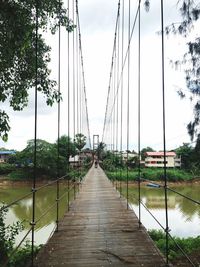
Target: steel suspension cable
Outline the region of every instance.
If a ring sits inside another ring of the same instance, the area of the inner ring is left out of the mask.
[[[106,109],[105,113],[104,122],[102,138],[102,142],[104,142],[104,137],[106,128],[107,116],[108,109],[109,103],[109,98],[111,91],[111,84],[113,71],[114,63],[114,57],[116,46],[117,31],[117,27],[119,18],[120,11],[119,13],[120,7],[120,0],[119,0],[118,5],[117,15],[115,27],[114,39],[113,46],[112,56],[111,63],[110,74],[109,79],[109,83],[107,96]]]
[[[78,27],[79,35],[79,41],[80,57],[80,61],[82,73],[83,89],[83,93],[84,97],[83,99],[85,104],[86,120],[87,125],[88,139],[89,145],[91,149],[90,129],[89,124],[88,108],[87,101],[86,89],[85,74],[84,67],[83,52],[82,45],[81,34],[80,21],[78,5],[78,0],[77,2],[77,10],[76,8],[77,16]]]
[[[120,22],[121,14],[121,1],[119,2],[120,6],[118,28],[118,32],[117,49],[117,67],[116,82],[116,86],[119,79],[119,75],[120,61],[120,32],[121,20]],[[117,100],[116,107],[117,105],[116,118],[116,153],[117,161],[119,158],[119,150],[118,152],[119,146],[119,96],[118,94]],[[117,190],[118,188],[118,180],[117,182]],[[118,172],[119,172],[118,168],[117,171]]]
[[[115,153],[116,147],[115,141],[116,129],[116,106],[114,103],[113,117],[113,134],[112,138],[113,137],[112,141],[113,145],[113,155],[117,154]],[[117,58],[116,58],[117,42],[117,36],[116,37],[116,43],[114,57],[114,61],[113,76],[113,85],[112,83],[113,91],[113,96],[115,96],[116,84],[116,64]],[[115,34],[117,35],[117,33]]]
[[[120,197],[122,194],[122,186],[121,182],[122,178],[122,172],[123,156],[122,152],[123,146],[122,148],[123,142],[122,144],[123,140],[123,84],[124,80],[123,78],[123,74],[122,72],[121,81],[121,101],[120,106],[121,104],[121,110],[120,133],[120,148],[121,160],[120,177]],[[122,2],[122,35],[121,52],[121,66],[123,66],[124,54],[124,0]]]
[[[128,164],[129,154],[129,139],[130,121],[130,50],[129,48],[128,57],[128,62],[127,83],[128,81],[127,90],[127,176],[126,174],[127,192],[126,196],[127,198],[127,210],[129,206],[128,202],[129,200],[129,168]],[[131,21],[130,20],[131,8],[131,4],[130,0],[129,0],[128,17],[128,43],[130,39],[130,25]]]
[[[56,231],[58,231],[59,215],[59,209],[60,187],[59,179],[60,177],[60,100],[58,103],[58,121],[57,126],[58,130],[57,135],[58,140],[57,143],[57,195],[56,200],[57,204],[56,215]],[[61,71],[61,32],[61,0],[59,0],[59,19],[58,38],[58,91],[60,95],[60,89]]]
[[[38,0],[36,0],[35,3],[35,7],[36,11],[35,16],[35,113],[34,132],[34,174],[33,181],[32,194],[33,192],[32,199],[32,220],[30,223],[32,229],[31,233],[32,231],[31,237],[32,235],[31,244],[31,263],[32,267],[33,267],[34,263],[34,240],[35,220],[35,216],[36,188],[37,165],[37,125],[38,105],[38,39],[39,15],[39,9],[38,4],[39,4]]]
[[[168,212],[168,201],[167,182],[166,163],[166,117],[165,112],[166,114],[165,105],[165,53],[164,44],[165,46],[164,37],[164,7],[163,0],[161,0],[161,32],[162,52],[162,96],[163,116],[163,140],[164,160],[164,183],[165,203],[165,210],[166,226],[165,230],[166,236],[166,263],[168,267],[169,261],[169,231]]]
[[[67,72],[68,76],[68,87],[67,91],[68,97],[68,122],[67,120],[68,128],[68,146],[67,144],[68,155],[70,155],[69,151],[70,147],[70,37],[69,32],[68,30],[67,50],[67,64],[68,68]],[[68,200],[67,202],[68,212],[69,210],[69,201],[70,197],[69,186],[69,176],[68,177],[67,182],[68,192],[67,196]],[[68,19],[70,15],[70,9],[69,0],[68,1]],[[67,164],[68,164],[67,169],[69,175],[69,173],[69,159]]]
[[[75,5],[76,3],[76,66],[77,72],[76,83],[76,105],[77,105],[76,109],[77,115],[76,119],[77,127],[77,134],[80,133],[79,124],[79,107],[80,109],[79,100],[79,95],[80,78],[79,80],[80,74],[80,63],[79,56],[80,58],[79,49],[79,37],[78,20],[78,1],[76,0]],[[78,177],[80,180],[80,153],[78,150]],[[78,189],[79,191],[79,186]]]
[[[139,159],[138,174],[138,200],[139,206],[138,204],[139,212],[139,219],[138,224],[139,222],[139,228],[141,225],[141,81],[140,83],[141,75],[141,0],[139,0],[139,4],[138,21],[138,155]]]
[[[110,114],[112,114],[113,110],[117,95],[119,91],[121,81],[122,77],[126,62],[127,61],[130,48],[130,46],[132,38],[135,28],[136,24],[139,11],[139,6],[138,6],[135,16],[132,28],[130,35],[130,38],[128,42],[128,47],[126,51],[125,57],[123,63],[121,72],[119,81],[118,82],[116,94],[114,98],[113,106],[112,106]],[[109,124],[110,118],[109,116],[108,120],[106,115],[105,117],[107,120]]]
[[[76,109],[75,105],[76,101],[75,90],[75,59],[75,33],[73,30],[73,140],[75,140],[76,128],[76,121],[75,123],[76,117]],[[75,17],[75,2],[76,1],[72,0],[72,11],[73,15],[72,17],[74,23]],[[74,175],[74,200],[76,197],[76,181],[75,172]],[[75,155],[76,149],[74,145],[74,147],[74,166],[75,164]]]
[[[76,52],[77,56],[76,58],[77,74],[77,86],[76,90],[77,94],[77,133],[81,132],[79,130],[79,38],[78,21],[78,17],[77,12],[78,14],[78,4],[77,0],[76,1],[76,26],[77,24],[76,31]]]

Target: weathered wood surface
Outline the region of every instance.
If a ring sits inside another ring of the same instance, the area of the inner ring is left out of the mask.
[[[164,260],[147,234],[144,228],[138,229],[138,221],[136,215],[130,210],[126,210],[126,202],[121,198],[107,178],[103,171],[99,168],[92,168],[87,175],[77,198],[72,204],[69,212],[65,214],[64,219],[60,222],[59,231],[55,233],[44,248],[40,252],[35,262],[35,266],[39,267],[54,266],[58,267],[63,266],[78,267],[76,266],[87,267],[102,267],[110,266],[114,267],[131,266],[137,267],[141,266],[152,267],[165,267]]]

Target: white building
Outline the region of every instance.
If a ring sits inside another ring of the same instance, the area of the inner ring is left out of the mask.
[[[146,152],[145,165],[145,167],[164,167],[164,152]],[[171,168],[177,167],[181,167],[181,158],[178,158],[175,152],[166,152],[166,167]]]
[[[127,162],[127,158],[129,160],[134,159],[139,156],[138,155],[137,153],[130,152],[132,153],[122,152],[122,160],[125,162]]]
[[[5,163],[11,155],[13,155],[17,153],[14,151],[0,151],[0,163]]]

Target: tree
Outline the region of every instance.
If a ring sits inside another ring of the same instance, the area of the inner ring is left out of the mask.
[[[83,149],[86,144],[86,138],[87,140],[86,136],[85,136],[81,133],[79,133],[75,135],[74,143],[77,149],[80,151]]]
[[[192,160],[193,149],[189,143],[182,143],[184,144],[175,150],[175,151],[178,156],[181,157],[181,164],[183,169],[190,170],[191,166]]]
[[[61,136],[58,143],[58,139],[56,142],[55,147],[57,149],[59,145],[59,154],[63,157],[67,158],[67,162],[68,161],[70,156],[75,156],[77,154],[76,151],[76,147],[74,143],[72,143],[71,138],[65,135]]]
[[[154,150],[150,147],[145,147],[147,148],[143,148],[141,151],[141,159],[144,160],[145,160],[145,153],[148,152],[154,152]]]
[[[50,176],[52,176],[56,175],[57,165],[57,151],[54,145],[44,140],[40,139],[38,139],[36,143],[36,148],[37,160],[36,164],[37,174],[39,175],[46,174]],[[27,142],[27,147],[22,151],[17,153],[16,156],[16,163],[20,166],[26,169],[30,169],[30,171],[33,167],[34,158],[35,144],[34,140],[32,139]]]
[[[35,75],[36,39],[35,22],[36,6],[36,1],[25,0],[21,1],[13,0],[6,1],[0,0],[0,57],[0,102],[8,101],[13,110],[18,111],[22,110],[28,103],[29,90],[34,87],[36,82],[35,80],[36,74]],[[39,32],[37,41],[38,53],[37,52],[38,74],[37,83],[38,91],[42,92],[46,97],[46,101],[48,105],[53,105],[54,101],[60,101],[61,96],[56,87],[56,81],[49,78],[50,71],[48,68],[48,64],[51,60],[50,53],[51,48],[45,42],[41,34],[49,29],[53,35],[56,31],[60,20],[60,24],[65,27],[67,31],[72,31],[74,27],[71,20],[67,19],[67,11],[63,6],[63,1],[55,0],[44,0],[42,1],[37,1],[38,7],[38,28]],[[8,137],[8,131],[10,130],[9,117],[5,110],[0,109],[0,138],[6,141]]]
[[[100,142],[97,148],[97,151],[98,159],[101,159],[102,161],[103,156],[105,153],[105,151],[104,151],[106,147],[106,144],[102,142]]]
[[[198,1],[190,0],[177,0],[177,6],[179,10],[182,19],[179,23],[175,22],[165,28],[165,32],[167,35],[172,34],[178,34],[188,38],[188,36],[192,39],[187,44],[187,50],[184,55],[182,60],[177,60],[174,64],[175,66],[180,65],[184,66],[186,85],[187,89],[181,88],[178,92],[179,96],[182,98],[188,97],[192,101],[194,114],[193,120],[189,122],[187,126],[188,132],[192,141],[194,137],[199,135],[200,129],[200,36],[194,36],[196,37],[190,35],[194,27],[196,22],[200,17],[200,6]],[[147,10],[149,10],[150,4],[150,0],[145,0],[145,6]]]
[[[193,151],[192,159],[193,165],[192,163],[193,168],[197,169],[195,170],[198,175],[200,174],[200,134],[198,134],[198,135],[195,147]]]
[[[2,263],[2,267],[4,263],[8,260],[10,255],[13,251],[15,243],[16,236],[23,230],[23,226],[21,222],[17,221],[18,222],[14,223],[11,225],[6,226],[5,220],[6,214],[8,211],[8,209],[0,209],[0,249],[1,253],[0,262],[0,266]]]

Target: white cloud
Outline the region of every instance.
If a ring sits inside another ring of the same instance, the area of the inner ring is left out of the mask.
[[[99,134],[101,140],[105,111],[112,51],[116,16],[117,12],[117,0],[79,0],[79,7],[84,61],[88,104],[91,134]],[[160,28],[160,7],[158,1],[151,1],[151,8],[148,14],[142,8],[142,49],[141,68],[142,112],[141,116],[142,120],[141,125],[142,133],[141,138],[142,146],[151,146],[157,149],[162,149],[162,127],[161,54],[161,44],[160,37],[156,33]],[[168,63],[169,59],[179,56],[184,52],[184,45],[181,38],[170,37],[165,43],[166,53],[166,108],[167,144],[170,149],[182,144],[182,142],[189,141],[186,131],[186,125],[191,117],[191,108],[188,103],[179,99],[175,91],[176,86],[184,86],[184,82],[183,73],[172,70]],[[21,113],[16,113],[10,112],[12,130],[11,130],[8,143],[4,144],[0,140],[0,146],[5,146],[11,148],[21,149],[25,147],[27,140],[34,137],[34,95],[31,93],[29,106]],[[137,149],[137,53],[137,29],[134,34],[135,40],[132,41],[131,58],[131,93],[130,98],[131,106],[130,145],[132,149]],[[54,142],[57,137],[57,108],[56,104],[53,108],[46,107],[44,98],[39,96],[38,117],[38,138],[46,139],[47,141]],[[61,44],[61,87],[63,95],[63,101],[61,104],[61,132],[66,134],[68,130],[66,122],[67,122],[67,33],[62,29]],[[52,60],[50,67],[52,70],[51,77],[57,80],[58,70],[58,36],[49,36],[47,33],[46,37],[47,41],[52,47]],[[167,24],[177,19],[174,1],[170,0],[165,3],[165,23]],[[124,112],[124,136],[126,136],[126,117]],[[132,15],[133,22],[137,3],[134,3]],[[126,91],[123,99],[126,101]],[[125,26],[127,27],[127,18]],[[126,146],[125,140],[123,145]]]

